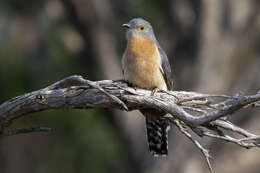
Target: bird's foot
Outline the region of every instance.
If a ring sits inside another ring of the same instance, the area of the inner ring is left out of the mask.
[[[156,94],[159,90],[160,92],[160,89],[156,87],[155,86],[152,90],[152,95],[155,95],[155,92]]]

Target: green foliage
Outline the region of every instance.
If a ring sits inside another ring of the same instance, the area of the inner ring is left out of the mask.
[[[110,171],[115,172],[117,168],[117,164],[120,163],[120,150],[121,152],[120,144],[111,127],[106,121],[100,110],[87,110],[89,111],[81,110],[53,110],[34,114],[23,119],[14,125],[16,127],[21,127],[30,126],[30,124],[42,126],[47,126],[53,128],[54,132],[45,135],[49,137],[50,142],[48,147],[50,151],[46,153],[42,153],[42,158],[36,161],[44,164],[40,167],[52,167],[51,172],[73,172],[75,169],[78,172],[86,172],[90,170],[97,173]]]

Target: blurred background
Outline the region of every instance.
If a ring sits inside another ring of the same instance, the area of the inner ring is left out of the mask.
[[[126,45],[124,31],[120,25],[135,17],[141,17],[151,22],[159,42],[168,55],[172,68],[176,90],[186,90],[206,93],[227,94],[233,95],[240,92],[247,94],[255,93],[260,87],[260,0],[164,0],[160,1],[152,0],[127,1],[115,0],[44,0],[40,1],[30,0],[23,1],[13,0],[1,0],[0,5],[0,103],[15,96],[42,88],[70,75],[79,74],[90,80],[115,79],[121,79],[121,57]],[[128,112],[99,109],[90,110],[53,110],[31,114],[17,121],[11,128],[28,127],[38,125],[51,127],[56,130],[49,134],[43,133],[29,134],[0,138],[0,173],[26,173],[30,172],[39,173],[69,173],[74,172],[109,173],[113,172],[136,173],[165,173],[169,172],[188,173],[205,173],[210,172],[202,155],[194,145],[173,127],[170,135],[169,154],[168,158],[153,158],[148,151],[145,132],[144,119],[138,111]],[[215,172],[258,173],[260,169],[259,149],[246,150],[235,145],[208,139],[201,139],[205,147],[209,148],[213,157],[212,161]],[[234,123],[260,135],[260,109],[239,111],[232,119]]]

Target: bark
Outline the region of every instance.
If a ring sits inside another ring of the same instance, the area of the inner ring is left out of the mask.
[[[30,113],[51,109],[78,109],[101,108],[108,108],[128,111],[137,110],[144,108],[151,108],[172,114],[164,117],[177,126],[180,131],[192,141],[195,145],[204,155],[207,161],[210,170],[212,170],[209,160],[210,156],[209,151],[204,148],[193,136],[190,132],[192,131],[200,137],[204,136],[221,140],[233,143],[245,148],[259,147],[258,139],[260,139],[260,136],[251,133],[235,125],[228,120],[227,115],[233,114],[240,109],[260,107],[260,92],[250,95],[240,95],[230,96],[224,95],[204,94],[195,92],[179,91],[160,91],[156,93],[146,90],[130,88],[123,80],[114,81],[110,80],[97,81],[95,82],[84,79],[80,76],[75,75],[63,79],[45,88],[13,98],[0,105],[0,126],[2,135],[12,135],[22,133],[45,131],[51,130],[46,127],[42,127],[22,129],[7,130],[7,127],[11,125],[15,120]],[[232,135],[227,135],[225,131],[232,131]],[[232,136],[237,134],[242,135],[240,138]]]

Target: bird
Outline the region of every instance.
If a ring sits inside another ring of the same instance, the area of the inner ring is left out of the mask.
[[[159,90],[173,90],[173,81],[170,64],[167,56],[163,49],[160,46],[156,38],[151,24],[147,21],[141,18],[135,18],[126,23],[122,25],[126,30],[126,37],[127,43],[122,59],[122,68],[124,79],[129,83],[136,88],[140,88],[150,90],[155,93]],[[151,154],[154,156],[167,156],[168,152],[168,132],[170,129],[170,125],[169,121],[165,117],[167,113],[154,109],[141,109],[140,112],[145,116],[148,146]]]

